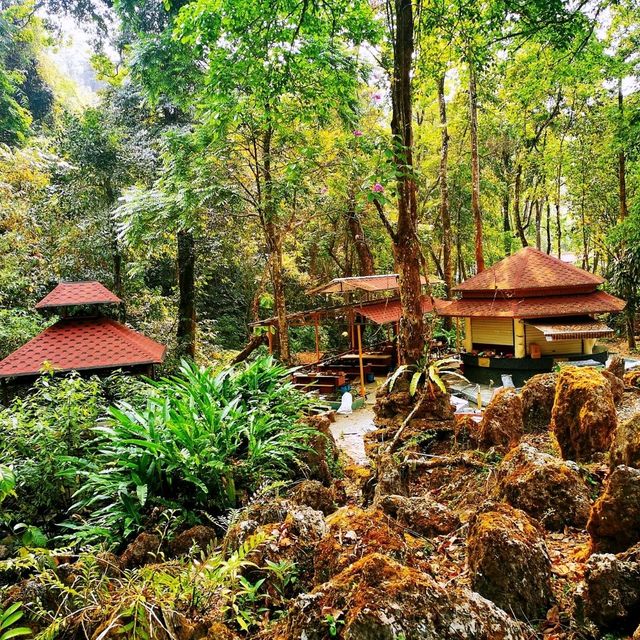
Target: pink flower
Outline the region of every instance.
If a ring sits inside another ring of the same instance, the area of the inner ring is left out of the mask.
[[[372,95],[372,101],[375,103],[377,103],[381,101],[382,100],[382,96],[380,92],[377,92]]]
[[[376,182],[372,187],[372,191],[378,193],[382,193],[384,190],[384,188],[380,183]]]
[[[353,131],[353,135],[356,137],[360,137],[364,134],[363,133],[361,130],[357,130],[357,129]]]

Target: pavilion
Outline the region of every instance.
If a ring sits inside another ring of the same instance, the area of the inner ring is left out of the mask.
[[[118,305],[123,301],[97,281],[60,283],[36,305],[36,310],[53,310],[61,318],[0,362],[0,380],[27,379],[38,376],[44,368],[50,367],[56,372],[78,371],[96,373],[108,373],[119,368],[130,372],[152,374],[154,366],[161,363],[165,358],[166,347],[114,320],[100,313],[102,305]]]
[[[531,247],[526,247],[460,284],[455,290],[461,294],[460,298],[444,304],[438,310],[439,315],[465,320],[463,361],[465,376],[471,381],[500,385],[500,374],[510,374],[517,386],[536,373],[551,371],[557,362],[572,361],[606,362],[608,355],[606,348],[597,345],[597,338],[613,335],[613,330],[594,317],[598,314],[619,313],[625,308],[625,302],[599,289],[604,282],[602,278]]]

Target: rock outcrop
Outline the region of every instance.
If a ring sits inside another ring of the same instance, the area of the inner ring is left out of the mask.
[[[640,412],[618,425],[613,435],[609,455],[609,462],[611,470],[620,465],[624,465],[637,468],[640,468]]]
[[[589,517],[591,506],[589,490],[575,463],[564,461],[538,450],[526,443],[522,443],[507,454],[497,470],[498,483],[497,494],[514,507],[522,510],[532,517],[538,520],[548,529],[561,531],[566,525],[583,528]]]
[[[381,510],[375,507],[365,510],[354,507],[343,507],[328,517],[326,521],[328,529],[316,549],[314,565],[315,573],[314,584],[326,582],[365,555],[378,552],[383,553],[401,562],[405,561],[408,549],[403,530],[400,524]]]
[[[474,515],[470,522],[467,542],[468,546],[468,561],[473,589],[519,619],[531,621],[543,619],[552,602],[551,581],[551,563],[546,547],[536,523],[525,513],[506,504],[497,504]]]
[[[517,445],[524,432],[523,421],[523,407],[521,398],[513,388],[501,388],[496,393],[486,408],[479,426],[479,447],[486,449],[496,447],[507,450]]]
[[[377,506],[387,514],[394,518],[404,527],[411,532],[420,536],[431,537],[450,533],[460,526],[460,518],[447,507],[437,502],[428,496],[412,497],[407,497],[396,495],[387,495],[378,502]]]
[[[612,355],[606,368],[607,372],[608,371],[617,377],[622,380],[624,378],[625,370],[625,363],[624,358],[618,355]]]
[[[174,537],[169,543],[169,553],[174,556],[187,555],[193,548],[203,551],[207,551],[208,547],[215,543],[217,537],[216,532],[213,528],[201,525],[196,525]]]
[[[607,451],[610,445],[612,434],[616,427],[617,420],[610,382],[595,369],[566,366],[561,369],[558,378],[551,425],[557,439],[563,458],[580,462],[592,460],[596,454]]]
[[[289,496],[289,500],[296,504],[305,505],[317,511],[321,511],[325,515],[332,513],[337,509],[334,499],[334,493],[331,489],[326,487],[320,482],[316,480],[304,480],[296,485]]]
[[[317,430],[318,434],[309,442],[309,451],[301,453],[301,462],[307,466],[309,478],[320,481],[324,485],[329,486],[333,478],[332,470],[337,462],[338,458],[338,449],[330,429],[331,421],[326,415],[313,415],[305,417],[305,422]]]
[[[611,372],[607,370],[603,370],[601,373],[606,379],[609,383],[611,388],[613,400],[615,405],[621,404],[624,396],[625,386],[623,380]]]
[[[592,548],[596,552],[615,553],[624,551],[633,545],[640,541],[640,470],[622,465],[615,468],[607,480],[604,491],[593,506],[587,526],[587,530],[591,536]]]
[[[523,409],[523,414],[524,432],[529,433],[545,432],[549,429],[556,388],[556,374],[552,373],[545,373],[533,376],[527,381],[522,389],[521,394]]]
[[[131,568],[141,566],[155,561],[157,555],[161,549],[162,543],[161,537],[156,534],[152,533],[143,532],[136,537],[126,548],[120,558],[120,563],[123,568]]]
[[[627,552],[616,555],[610,554],[595,554],[590,557],[585,566],[584,582],[578,593],[579,608],[583,616],[593,623],[603,632],[612,631],[619,633],[632,633],[640,624],[640,546],[635,546]]]
[[[273,640],[327,640],[333,636],[353,640],[390,640],[402,638],[406,640],[524,640],[529,637],[521,625],[509,617],[506,613],[478,594],[452,586],[446,590],[427,574],[405,566],[384,555],[375,553],[364,556],[330,581],[320,585],[310,593],[298,596],[287,617],[273,635]]]
[[[626,372],[623,376],[623,380],[626,387],[640,388],[640,367],[639,367]]]

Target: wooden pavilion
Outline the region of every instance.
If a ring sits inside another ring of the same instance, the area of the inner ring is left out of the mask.
[[[461,298],[442,304],[438,310],[439,315],[462,319],[465,326],[463,362],[465,376],[475,382],[500,384],[500,374],[510,374],[517,386],[536,373],[551,371],[556,363],[563,361],[591,361],[604,364],[609,356],[606,348],[597,345],[597,338],[613,335],[613,330],[593,316],[600,314],[622,312],[626,302],[599,289],[604,279],[528,246],[461,284],[454,290],[461,294]]]
[[[102,314],[100,310],[103,305],[117,305],[123,301],[97,281],[60,283],[35,306],[39,310],[53,310],[59,315],[60,319],[0,362],[0,381],[16,379],[28,380],[39,375],[45,365],[57,372],[78,371],[96,373],[107,373],[119,369],[135,372],[151,374],[154,366],[164,360],[166,347],[116,321]]]
[[[298,386],[316,390],[323,394],[330,394],[349,381],[359,379],[359,393],[364,396],[366,379],[379,375],[385,375],[398,364],[397,338],[401,313],[400,301],[397,296],[398,284],[398,274],[384,274],[379,275],[338,278],[307,291],[307,295],[341,295],[349,300],[338,304],[292,313],[287,316],[289,327],[313,326],[315,330],[315,353],[305,370],[294,374],[294,380]],[[343,353],[324,354],[320,342],[320,326],[330,320],[344,325],[347,330],[349,349]],[[386,328],[384,339],[374,346],[365,347],[362,333],[366,325],[375,325]],[[426,294],[421,298],[424,314],[434,313],[439,301]],[[277,327],[277,318],[272,317],[253,324],[253,326]],[[273,347],[273,334],[271,329],[267,334],[270,352]],[[427,281],[423,276],[422,283],[426,287]],[[435,279],[429,282],[440,282]]]

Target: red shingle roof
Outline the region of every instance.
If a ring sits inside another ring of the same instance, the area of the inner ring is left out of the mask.
[[[622,311],[626,305],[624,301],[603,291],[595,291],[587,294],[576,294],[564,296],[546,296],[527,298],[505,298],[501,296],[495,299],[473,298],[464,298],[439,305],[437,310],[439,315],[455,317],[494,317],[535,318],[554,317],[604,313],[613,313]]]
[[[374,303],[369,303],[353,306],[355,312],[367,318],[380,325],[399,321],[401,317],[401,307],[399,298],[393,298]],[[434,309],[434,305],[431,299],[426,296],[422,296],[422,305],[423,313],[431,313]],[[436,308],[438,310],[438,303],[443,302],[435,298]]]
[[[0,362],[0,377],[35,375],[40,372],[44,363],[48,362],[57,370],[62,371],[103,369],[125,367],[137,365],[161,363],[164,358],[166,347],[127,327],[111,319],[104,317],[97,318],[63,319],[51,326]]]
[[[60,283],[48,294],[39,302],[35,306],[36,309],[52,308],[63,306],[71,306],[95,304],[113,304],[122,302],[122,300],[97,281],[87,281],[85,282],[66,282]]]
[[[575,291],[575,293],[592,291],[604,281],[601,277],[588,272],[531,247],[527,247],[500,261],[484,271],[460,284],[455,290],[462,292],[464,297],[473,294],[485,297],[499,291],[519,296],[540,296],[554,291],[558,293]]]

